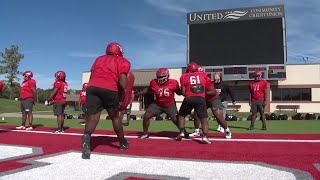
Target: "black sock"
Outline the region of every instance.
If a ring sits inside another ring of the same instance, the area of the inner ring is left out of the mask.
[[[208,137],[208,133],[203,133],[203,137]]]

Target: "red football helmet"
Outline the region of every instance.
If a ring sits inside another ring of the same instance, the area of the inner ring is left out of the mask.
[[[199,69],[199,65],[197,63],[193,62],[192,62],[190,63],[189,63],[186,69],[187,74],[188,73],[193,72],[197,72]]]
[[[55,78],[60,80],[64,80],[66,77],[66,73],[63,71],[57,71],[55,74]]]
[[[261,80],[262,76],[262,73],[259,71],[255,71],[253,75],[254,79],[257,80]]]
[[[31,79],[33,77],[33,73],[30,71],[25,71],[23,74],[24,77],[28,79]]]
[[[169,70],[166,68],[162,68],[158,69],[156,73],[157,81],[158,84],[163,84],[167,82],[169,78]]]
[[[111,55],[117,55],[122,57],[123,55],[123,51],[122,47],[119,43],[113,42],[109,44],[108,45],[106,49],[106,54]]]
[[[85,89],[86,89],[86,88],[88,84],[89,83],[83,83],[83,84],[82,88]]]

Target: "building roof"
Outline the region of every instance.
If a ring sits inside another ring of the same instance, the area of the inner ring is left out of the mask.
[[[144,86],[149,86],[150,81],[155,78],[155,76],[157,69],[148,69],[146,70],[132,70],[133,75],[134,73],[135,79],[134,85],[135,87]]]

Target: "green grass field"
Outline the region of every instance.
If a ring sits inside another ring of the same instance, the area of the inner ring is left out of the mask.
[[[21,111],[20,106],[20,101],[16,101],[7,99],[0,98],[0,113],[6,113],[19,112]],[[33,111],[47,111],[52,110],[52,107],[48,106],[46,106],[43,104],[37,104],[33,107]]]
[[[267,121],[268,130],[264,131],[260,130],[261,126],[261,121],[257,121],[255,125],[256,129],[252,131],[245,130],[249,127],[250,123],[249,121],[228,121],[228,124],[233,133],[260,133],[281,134],[285,134],[289,133],[296,134],[320,134],[320,120],[306,120],[292,121],[294,120],[282,121],[276,120],[274,121]],[[151,121],[149,129],[150,132],[157,132],[168,131],[177,132],[177,128],[173,124],[171,121],[164,120],[162,121]],[[42,126],[55,128],[57,125],[56,119],[34,119],[33,125],[36,127]],[[81,124],[82,120],[76,119],[65,119],[65,127],[70,128],[85,128]],[[130,121],[130,126],[124,126],[124,130],[137,131],[142,131],[142,120],[137,120],[135,121]],[[111,120],[103,120],[101,119],[96,129],[105,130],[113,130]],[[5,121],[0,120],[0,125],[21,125],[21,118],[5,118]],[[189,133],[193,131],[193,121],[186,121],[186,127]],[[210,128],[210,132],[216,132],[216,121],[209,121]]]

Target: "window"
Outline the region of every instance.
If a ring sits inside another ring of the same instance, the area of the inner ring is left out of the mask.
[[[296,88],[292,89],[286,88],[272,88],[272,101],[311,101],[311,88]]]

